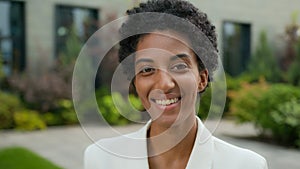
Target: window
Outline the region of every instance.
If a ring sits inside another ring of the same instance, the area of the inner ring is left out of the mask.
[[[60,57],[63,55],[67,57],[77,57],[78,53],[77,51],[80,50],[82,44],[87,41],[87,40],[98,28],[98,11],[95,9],[82,8],[58,5],[55,10],[55,52],[56,56]]]
[[[236,76],[246,70],[247,66],[250,56],[251,50],[250,46],[251,40],[251,28],[250,24],[246,24],[231,22],[227,22],[227,21],[223,23],[223,55],[224,67],[226,72],[233,76]]]
[[[6,1],[0,1],[0,54],[2,59],[4,63],[3,67],[4,69],[4,73],[8,76],[15,72],[21,71],[25,69],[25,38],[24,9],[24,5],[22,2]]]

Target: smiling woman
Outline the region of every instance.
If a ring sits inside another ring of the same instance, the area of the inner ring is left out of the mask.
[[[266,159],[253,152],[234,146],[216,138],[206,129],[202,122],[196,115],[196,105],[199,94],[205,91],[218,64],[215,28],[208,20],[206,14],[201,12],[190,3],[182,0],[151,0],[127,11],[128,19],[120,29],[121,36],[125,38],[120,42],[119,57],[120,62],[131,81],[133,86],[145,109],[152,119],[139,131],[123,136],[101,140],[87,148],[85,155],[85,169],[115,169],[119,168],[126,169],[135,169],[148,168],[152,169],[163,168],[181,169],[185,168],[196,169],[205,169],[209,168],[220,169],[267,169]],[[133,30],[144,29],[146,33],[129,36]],[[156,12],[154,16],[147,17],[148,12]],[[175,20],[165,16],[169,15],[176,16]],[[116,153],[113,149],[123,153]],[[129,58],[129,62],[123,61]],[[135,18],[138,13],[139,17]]]

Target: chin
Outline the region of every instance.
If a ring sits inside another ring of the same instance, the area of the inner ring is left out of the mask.
[[[162,127],[167,128],[176,127],[184,125],[190,124],[190,122],[188,122],[190,118],[187,118],[190,116],[186,116],[186,114],[183,115],[185,116],[179,116],[179,114],[164,114],[164,112],[161,116],[153,120],[153,122]],[[195,114],[191,115],[194,116],[194,115]]]

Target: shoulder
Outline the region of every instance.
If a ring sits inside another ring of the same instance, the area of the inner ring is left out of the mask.
[[[253,169],[253,168],[260,169],[267,169],[267,163],[264,157],[250,150],[238,147],[234,145],[228,143],[215,137],[213,137],[214,145],[214,152],[216,165],[222,164],[224,169],[225,168],[234,168]],[[224,165],[226,166],[228,167],[224,167]]]
[[[146,149],[144,148],[146,145],[145,139],[140,139],[143,135],[143,129],[129,134],[111,138],[102,139],[89,146],[85,149],[84,156],[84,163],[85,169],[97,169],[108,168],[113,169],[118,168],[122,168],[127,165],[131,165],[133,163],[138,163],[142,162],[142,157],[144,157],[146,153]],[[138,151],[132,151],[136,149]]]
[[[103,140],[99,140],[101,141],[95,142],[95,143],[90,145],[85,149],[84,156],[84,168],[87,169],[96,169],[105,168],[109,167],[107,162],[112,161],[118,157],[116,156],[115,156],[111,153],[103,148],[101,144],[102,144]]]

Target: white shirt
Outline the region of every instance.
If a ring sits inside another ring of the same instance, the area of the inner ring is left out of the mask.
[[[197,118],[198,126],[197,134],[194,146],[187,164],[186,169],[267,169],[267,162],[263,157],[256,153],[246,149],[240,148],[225,142],[213,136],[203,124],[199,118]],[[85,169],[148,169],[147,146],[146,140],[147,134],[147,130],[150,126],[151,122],[148,122],[145,126],[136,132],[123,136],[106,139],[102,139],[88,147],[85,152],[84,163]]]

